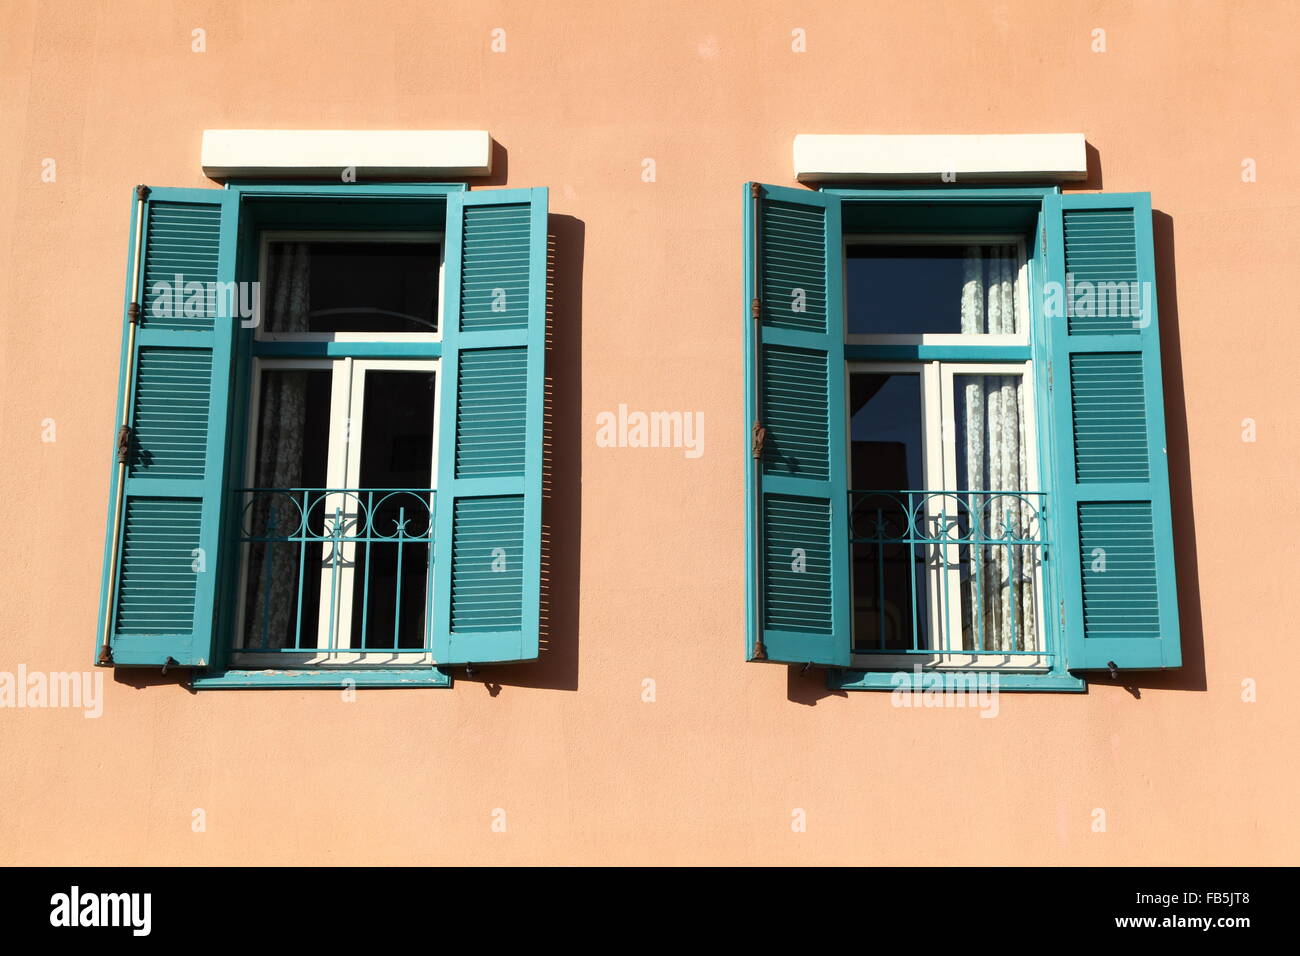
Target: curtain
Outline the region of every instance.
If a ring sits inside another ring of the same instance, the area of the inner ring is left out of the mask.
[[[262,374],[254,484],[256,488],[284,489],[302,486],[307,384],[306,370],[268,369]],[[299,564],[303,548],[297,543],[252,544],[249,554],[245,649],[293,647]],[[268,262],[267,331],[297,332],[308,331],[310,260],[306,243],[286,243],[274,245]],[[253,498],[251,526],[258,536],[283,537],[294,535],[305,526],[301,495],[260,493]],[[317,635],[303,635],[303,646],[314,647]]]
[[[964,549],[962,592],[964,649],[980,648],[982,622],[982,648],[990,650],[1035,650],[1037,645],[1033,584],[1035,552],[1031,546],[987,543],[992,539],[1028,538],[1035,510],[1021,499],[994,493],[1026,490],[1028,480],[1024,424],[1024,377],[1020,375],[957,374],[955,394],[963,444],[958,460],[964,459],[964,473],[957,476],[969,508],[970,532],[978,538]],[[968,246],[964,258],[961,321],[962,334],[1011,334],[1021,332],[1025,319],[1017,296],[1018,256],[1016,246]]]

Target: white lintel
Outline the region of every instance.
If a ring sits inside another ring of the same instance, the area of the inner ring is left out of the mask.
[[[897,181],[940,181],[946,172],[955,182],[1027,180],[1057,182],[1087,179],[1085,136],[1081,133],[1050,134],[910,135],[890,134],[864,134],[842,135],[799,134],[794,137],[793,151],[795,176],[800,182]]]
[[[354,168],[358,175],[371,177],[456,178],[490,175],[491,169],[491,138],[486,130],[402,130],[398,131],[209,129],[203,132],[201,161],[204,173],[212,179],[300,176],[337,176],[343,169]]]

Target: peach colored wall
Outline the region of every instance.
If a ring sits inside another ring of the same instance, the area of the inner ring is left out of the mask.
[[[190,692],[173,682],[107,675],[103,718],[56,710],[0,710],[0,862],[121,863],[705,863],[1285,863],[1300,850],[1296,622],[1297,319],[1300,130],[1294,106],[1300,11],[1293,3],[880,3],[120,2],[4,2],[0,11],[0,285],[6,545],[0,553],[0,669],[85,670],[91,661],[111,443],[130,188],[135,184],[209,186],[198,165],[202,128],[489,128],[509,165],[492,185],[548,186],[562,269],[556,337],[556,604],[551,647],[541,662],[498,669],[446,691],[374,690],[345,705],[336,691]],[[743,661],[741,182],[791,183],[791,139],[796,132],[1084,132],[1101,167],[1090,188],[1151,191],[1155,208],[1185,661],[1181,672],[1139,678],[1137,694],[1101,681],[1086,695],[1003,695],[997,720],[966,710],[897,710],[886,693],[830,694],[820,679]],[[595,416],[626,401],[632,408],[703,410],[706,453],[595,447]],[[509,832],[490,832],[490,813],[506,808]],[[507,30],[507,52],[489,52],[493,27]],[[1108,833],[1091,833],[1092,809],[1107,810]],[[1258,703],[1241,702],[1242,679],[1258,681]],[[207,30],[207,52],[191,53],[191,29]],[[791,832],[791,809],[807,810],[807,833]],[[1241,181],[1244,157],[1258,160],[1258,182]],[[807,53],[791,52],[792,29],[807,30]],[[640,701],[644,677],[657,681],[657,703]],[[193,808],[207,811],[207,832],[190,832]],[[43,158],[57,160],[57,182],[41,182]],[[1089,49],[1096,27],[1107,30],[1107,53]],[[1257,443],[1240,439],[1246,417],[1258,421]],[[39,440],[44,418],[56,419],[57,441]],[[644,157],[656,160],[657,182],[641,182]]]

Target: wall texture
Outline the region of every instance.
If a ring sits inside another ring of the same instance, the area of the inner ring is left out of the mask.
[[[52,709],[0,710],[0,862],[81,863],[1284,863],[1297,858],[1300,704],[1286,677],[1298,662],[1294,478],[1300,435],[1294,403],[1300,144],[1293,75],[1300,49],[1300,8],[1290,3],[514,3],[6,2],[0,5],[0,367],[7,545],[0,554],[0,669],[86,670],[92,656],[115,392],[131,186],[211,186],[198,167],[202,128],[489,128],[501,148],[491,185],[549,186],[560,270],[556,318],[552,621],[542,661],[458,677],[451,691],[373,690],[346,704],[335,691],[189,692],[171,676],[106,674],[103,717]],[[1003,695],[996,720],[969,710],[899,710],[885,693],[832,694],[820,678],[743,661],[741,182],[789,184],[795,132],[1084,132],[1093,150],[1090,189],[1151,191],[1154,202],[1185,668],[1120,686],[1101,679],[1084,695]],[[594,419],[618,407],[704,411],[706,451],[597,448]],[[508,832],[491,831],[494,808],[507,810]],[[807,833],[791,832],[793,809],[807,811]],[[491,30],[506,29],[506,52],[491,52]],[[793,29],[806,30],[807,52],[791,51]],[[1257,182],[1242,182],[1244,158],[1257,161]],[[191,52],[193,29],[206,30],[206,52]],[[1242,441],[1244,418],[1257,421],[1258,441]],[[641,701],[643,678],[656,681],[657,701]],[[1094,808],[1106,810],[1107,832],[1092,832]],[[1106,53],[1092,52],[1094,28],[1106,30]],[[1246,678],[1257,681],[1258,702],[1242,702]],[[57,181],[41,181],[45,158],[57,161]],[[42,442],[43,419],[55,419],[57,441]],[[642,182],[642,159],[655,160],[656,182]],[[193,809],[206,811],[206,832],[191,831]]]

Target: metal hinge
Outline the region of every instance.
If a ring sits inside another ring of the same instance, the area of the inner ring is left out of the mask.
[[[759,298],[755,297],[751,300],[751,319],[758,320],[761,316],[761,303]]]
[[[752,426],[751,441],[751,451],[753,459],[758,459],[762,457],[763,450],[766,436],[766,429],[759,421],[755,421]]]
[[[761,185],[757,182],[750,182],[750,192],[751,198],[756,199],[761,198]]]
[[[128,320],[130,324],[134,325],[139,321],[140,307],[138,303],[133,302],[129,304],[127,311]]]
[[[143,201],[147,199],[151,191],[150,187],[146,185],[137,185],[135,190],[137,201]]]
[[[129,459],[132,431],[129,426],[124,425],[120,427],[117,437],[117,444],[116,459],[119,464],[127,464]]]

